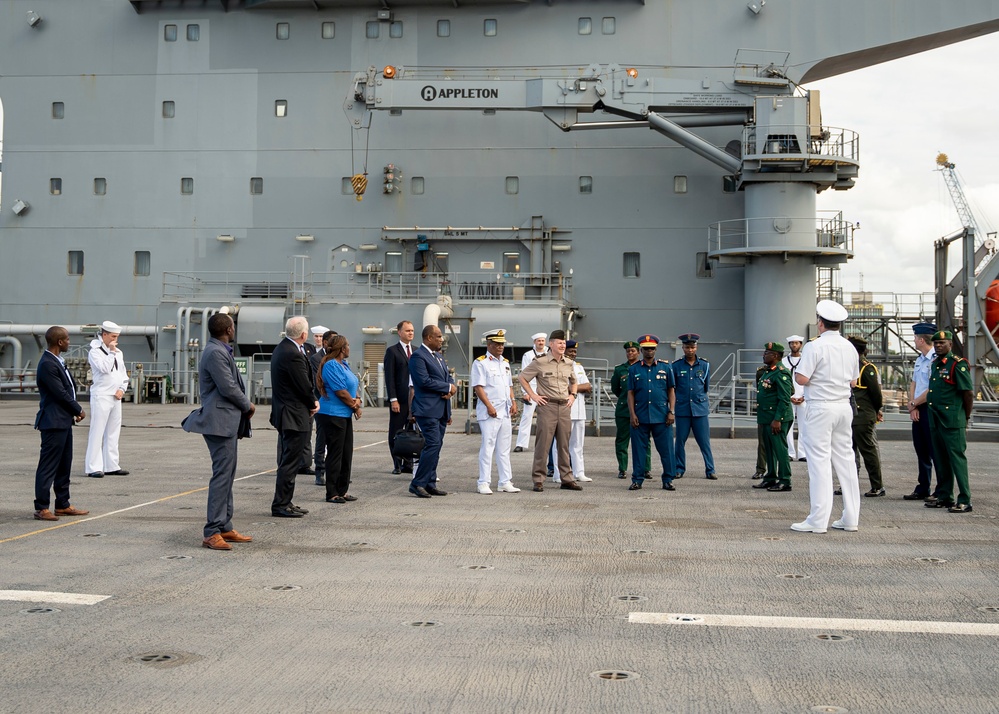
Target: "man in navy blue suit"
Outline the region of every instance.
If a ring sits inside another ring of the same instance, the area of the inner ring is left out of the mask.
[[[76,384],[60,354],[70,349],[68,330],[59,326],[52,326],[45,333],[47,348],[39,360],[36,379],[40,397],[40,403],[34,426],[41,434],[41,449],[35,479],[34,520],[55,521],[61,516],[87,515],[90,511],[73,508],[70,501],[70,478],[73,454],[72,443],[72,425],[82,421],[86,415],[76,398]],[[50,493],[55,488],[55,512],[49,511]]]
[[[418,497],[444,496],[448,493],[437,488],[437,466],[446,428],[451,422],[451,408],[450,399],[456,392],[456,386],[440,351],[443,344],[443,336],[437,325],[428,325],[422,330],[422,346],[414,351],[408,366],[413,387],[412,414],[424,437],[425,443],[409,491]]]

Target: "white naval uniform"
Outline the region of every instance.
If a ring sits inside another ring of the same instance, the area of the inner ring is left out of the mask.
[[[492,458],[495,452],[498,475],[498,485],[501,489],[505,484],[511,484],[512,472],[510,461],[510,454],[512,435],[511,406],[512,372],[508,359],[502,357],[498,359],[487,353],[473,361],[470,378],[472,387],[481,386],[497,414],[495,418],[489,416],[488,411],[483,401],[479,400],[476,409],[477,420],[482,438],[479,454],[479,468],[478,487],[490,486]]]
[[[576,480],[583,480],[585,473],[583,452],[585,435],[586,419],[585,397],[582,393],[578,393],[570,410],[571,428],[568,447],[573,474]],[[584,368],[577,362],[573,362],[576,385],[589,384]],[[552,458],[554,466],[553,475],[553,482],[561,483],[560,475],[557,463],[557,440],[553,440],[552,451]]]
[[[851,381],[859,379],[859,364],[855,347],[837,331],[827,331],[804,346],[797,372],[811,380],[804,387],[804,395],[808,408],[805,416],[807,432],[807,461],[811,509],[805,523],[817,529],[824,529],[828,526],[833,504],[833,489],[832,472],[834,468],[843,493],[842,522],[848,526],[858,526],[860,499],[858,475],[853,448],[852,433]]]
[[[805,424],[805,403],[798,405],[792,404],[794,423],[787,435],[788,453],[790,459],[806,457],[805,442],[805,435],[807,431]],[[792,361],[791,355],[784,355],[782,362],[787,369],[792,372],[792,380],[794,391],[792,396],[797,399],[804,396],[804,387],[793,380],[793,376],[801,359],[800,355]],[[794,444],[794,435],[795,427],[797,428],[798,440],[798,447],[796,451]]]
[[[88,445],[85,461],[85,473],[112,472],[120,469],[118,444],[121,425],[121,400],[114,398],[117,390],[127,391],[130,384],[122,351],[113,352],[105,346],[102,340],[98,338],[91,341],[88,357],[93,379],[90,394],[91,417],[89,430]]]
[[[531,426],[534,413],[537,405],[532,401],[528,403],[521,401],[521,408],[522,410],[516,445],[522,449],[526,449],[529,445],[531,433]],[[521,371],[537,358],[543,356],[546,352],[539,354],[532,348],[523,355],[522,360]],[[535,392],[537,388],[536,380],[531,380],[529,384]]]

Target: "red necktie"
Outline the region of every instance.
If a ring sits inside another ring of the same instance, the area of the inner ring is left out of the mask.
[[[410,346],[408,344],[405,346],[407,357],[407,359],[411,358],[412,355],[411,354]]]

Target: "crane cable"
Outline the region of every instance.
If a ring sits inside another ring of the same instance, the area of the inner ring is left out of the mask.
[[[368,126],[364,128],[366,135],[363,164],[361,173],[354,173],[354,158],[355,154],[354,141],[354,130],[350,131],[351,141],[351,184],[357,201],[361,201],[366,190],[368,183],[367,177],[368,173],[367,168],[370,137],[371,114],[369,112],[369,117]]]

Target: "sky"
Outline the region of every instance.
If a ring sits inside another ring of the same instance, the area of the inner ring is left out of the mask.
[[[999,63],[999,32],[995,34],[810,84],[807,89],[820,89],[823,124],[856,130],[860,136],[860,173],[854,188],[838,192],[828,190],[818,195],[819,210],[842,210],[844,219],[861,225],[855,236],[855,257],[840,270],[840,284],[845,292],[861,290],[876,292],[915,293],[933,291],[933,241],[963,227],[935,158],[942,151],[953,162],[967,200],[980,228],[989,233],[999,227],[999,95],[994,76]],[[950,265],[960,264],[960,253],[955,244],[950,255]]]
[[[860,174],[855,187],[847,191],[827,190],[818,196],[819,210],[842,210],[844,219],[861,225],[855,236],[855,258],[840,269],[840,286],[847,292],[864,290],[879,293],[921,293],[933,291],[933,241],[960,229],[961,223],[935,159],[943,151],[954,164],[967,199],[980,227],[987,232],[999,229],[999,89],[995,88],[995,71],[999,64],[999,32],[994,34],[810,84],[807,89],[820,89],[823,124],[852,130],[860,134]],[[961,261],[955,245],[950,259],[953,266]],[[3,114],[0,106],[0,134],[2,138]]]

